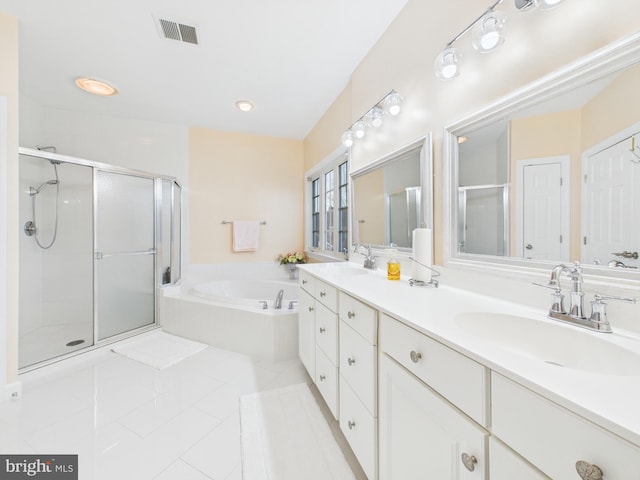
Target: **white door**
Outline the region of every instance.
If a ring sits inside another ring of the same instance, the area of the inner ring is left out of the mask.
[[[486,449],[488,434],[464,415],[458,411],[405,369],[385,355],[381,355],[380,362],[379,446],[380,463],[379,480],[415,479],[480,480],[485,479],[487,454]],[[464,465],[462,460],[463,454],[470,468]]]
[[[640,165],[631,161],[635,158],[630,151],[630,139],[627,139],[590,156],[585,159],[584,166],[583,218],[582,261],[587,264],[596,262],[606,265],[612,260],[618,260],[629,266],[640,266],[640,260],[615,256],[614,253],[628,252],[632,254],[640,251],[637,216],[640,212],[640,208],[636,204],[640,199],[638,192]]]
[[[543,260],[568,260],[568,249],[563,249],[564,243],[569,241],[568,234],[564,232],[562,209],[566,207],[562,201],[562,189],[565,188],[561,164],[555,161],[548,163],[532,163],[523,165],[523,230],[521,250],[523,258]]]

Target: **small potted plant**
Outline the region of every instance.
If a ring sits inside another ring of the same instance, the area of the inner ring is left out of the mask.
[[[292,280],[297,278],[298,272],[297,265],[306,263],[307,259],[304,252],[290,252],[292,253],[280,254],[277,259],[282,266],[283,264],[289,273],[289,276]]]

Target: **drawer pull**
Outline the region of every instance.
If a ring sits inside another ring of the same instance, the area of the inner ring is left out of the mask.
[[[356,361],[353,357],[349,357],[347,361],[349,366],[351,366],[356,363]]]
[[[355,428],[356,424],[354,421],[349,420],[348,423],[348,427],[351,431],[352,430]]]
[[[326,296],[326,292],[322,291],[320,293],[320,297],[324,297]]]
[[[309,312],[312,312],[313,311],[313,307],[309,306],[308,309]]]
[[[580,460],[576,462],[576,470],[582,480],[603,480],[603,473],[601,469],[597,465],[591,464],[585,461]]]
[[[322,333],[320,334],[325,333],[326,329],[324,327],[320,327],[319,330],[319,332]]]
[[[320,375],[319,377],[320,381],[324,381],[326,378],[326,376],[324,375]]]
[[[348,311],[347,314],[348,318],[351,319],[357,315],[352,311]]]
[[[475,456],[471,456],[466,453],[462,453],[461,458],[462,462],[467,470],[471,472],[475,471],[475,465],[477,464],[477,460]]]
[[[307,280],[303,279],[301,283],[304,285],[307,284]]]
[[[410,354],[411,361],[414,363],[418,363],[421,359],[422,358],[422,354],[418,352],[414,351],[411,351]]]

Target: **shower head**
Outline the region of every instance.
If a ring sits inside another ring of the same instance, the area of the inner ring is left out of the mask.
[[[32,196],[39,194],[42,190],[42,189],[48,185],[58,185],[60,181],[56,179],[52,179],[43,183],[37,188],[30,187],[29,194]]]

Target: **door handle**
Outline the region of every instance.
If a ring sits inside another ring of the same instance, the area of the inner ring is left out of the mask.
[[[639,256],[638,252],[630,252],[626,250],[622,252],[612,253],[612,255],[624,258],[634,259],[638,259],[640,257]]]

